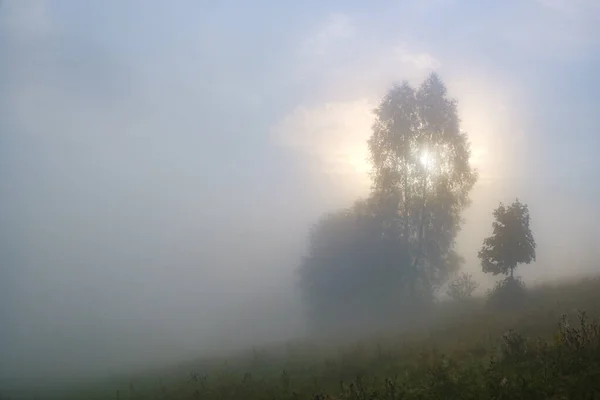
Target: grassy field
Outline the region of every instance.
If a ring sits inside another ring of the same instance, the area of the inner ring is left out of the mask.
[[[600,325],[595,321],[600,315],[600,279],[596,278],[552,286],[539,287],[528,290],[525,302],[518,309],[500,310],[487,306],[484,299],[473,299],[460,303],[443,303],[414,323],[409,330],[372,336],[368,339],[345,344],[321,342],[291,343],[266,349],[255,350],[233,357],[198,361],[163,370],[103,382],[73,391],[67,398],[72,400],[121,399],[125,400],[170,399],[395,399],[600,399]]]

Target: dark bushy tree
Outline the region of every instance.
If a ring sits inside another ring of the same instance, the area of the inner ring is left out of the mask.
[[[528,206],[517,200],[507,207],[502,204],[494,211],[493,234],[484,240],[482,248],[478,254],[482,264],[483,271],[494,275],[503,274],[514,278],[514,269],[521,263],[528,264],[535,260],[536,256],[535,250],[536,246],[530,227],[530,217]]]
[[[395,311],[392,307],[400,305],[397,288],[402,279],[402,270],[395,268],[390,261],[399,262],[405,257],[408,263],[407,256],[402,248],[381,233],[378,218],[368,200],[358,201],[351,209],[325,214],[314,227],[309,238],[309,251],[303,262],[301,270],[302,287],[313,328],[324,329],[335,328],[354,329],[356,324],[380,324],[389,313]]]
[[[484,240],[483,246],[478,255],[481,261],[483,271],[494,275],[503,274],[508,276],[504,279],[499,281],[489,295],[488,304],[496,308],[520,308],[526,300],[527,294],[523,283],[520,278],[514,278],[514,271],[518,264],[523,263],[528,264],[535,260],[536,255],[535,251],[536,245],[530,227],[530,217],[528,207],[517,200],[507,207],[502,204],[494,211],[493,234]]]

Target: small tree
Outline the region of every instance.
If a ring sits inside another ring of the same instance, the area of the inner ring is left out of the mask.
[[[477,289],[478,285],[473,279],[471,274],[463,273],[449,283],[447,294],[454,300],[458,301],[466,299],[472,296],[473,292]]]
[[[522,203],[517,199],[514,203],[507,207],[500,203],[499,207],[494,211],[493,234],[484,240],[482,248],[478,254],[482,264],[483,271],[495,275],[502,274],[509,275],[512,281],[514,278],[514,270],[518,264],[523,263],[529,264],[530,262],[535,261],[536,255],[535,251],[536,245],[530,227],[530,218],[528,206]]]

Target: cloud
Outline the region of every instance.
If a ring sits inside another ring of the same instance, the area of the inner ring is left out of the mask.
[[[350,38],[354,34],[355,30],[352,20],[348,15],[341,13],[332,13],[327,18],[315,31],[304,40],[300,47],[300,53],[304,56],[310,57],[324,55],[333,46],[340,41]]]
[[[366,141],[369,135],[373,118],[372,110],[377,104],[364,98],[345,102],[331,102],[310,107],[300,105],[280,121],[273,131],[276,139],[281,145],[290,147],[311,157],[317,162],[311,165],[319,172],[348,177],[356,180],[358,184],[364,184],[368,170]]]
[[[397,47],[396,52],[401,63],[408,64],[419,70],[426,70],[433,71],[437,70],[442,67],[441,62],[430,54],[429,53],[421,52],[414,53],[407,49],[405,45]]]

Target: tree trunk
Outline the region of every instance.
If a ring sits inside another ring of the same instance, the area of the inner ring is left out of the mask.
[[[423,254],[423,247],[425,223],[425,212],[427,197],[428,163],[425,163],[423,174],[422,191],[422,196],[421,200],[419,218],[417,252],[413,263],[412,270],[413,275],[412,278],[412,282],[411,295],[414,302],[416,299],[416,292],[415,288],[419,273],[419,268],[424,255]]]

